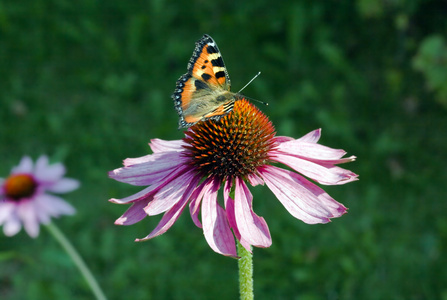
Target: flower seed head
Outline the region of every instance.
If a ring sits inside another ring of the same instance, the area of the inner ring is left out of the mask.
[[[217,121],[211,120],[200,122],[191,127],[186,133],[186,137],[183,139],[188,145],[184,147],[189,151],[184,152],[191,158],[190,163],[205,177],[212,176],[222,181],[237,177],[245,178],[247,175],[252,174],[269,159],[268,154],[274,145],[273,138],[275,134],[275,130],[272,124],[266,116],[252,104],[244,98],[236,101],[233,111],[224,117]]]
[[[7,178],[4,184],[4,191],[7,198],[17,201],[23,198],[27,198],[32,196],[36,190],[37,184],[33,177],[28,174],[14,174]]]

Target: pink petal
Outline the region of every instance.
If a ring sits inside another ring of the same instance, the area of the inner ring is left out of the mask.
[[[149,161],[128,166],[114,170],[108,173],[110,177],[118,181],[139,186],[145,186],[153,184],[162,180],[170,173],[184,164],[185,158],[179,156],[179,153],[173,152],[169,152],[167,153],[162,153],[152,154]]]
[[[177,140],[169,141],[158,139],[152,139],[149,145],[151,149],[154,153],[162,152],[177,151],[177,152],[184,151],[183,145],[187,144],[181,140]]]
[[[357,175],[347,170],[340,168],[336,168],[332,166],[322,165],[315,162],[306,160],[295,156],[287,155],[276,151],[272,151],[270,158],[275,161],[277,161],[286,165],[298,172],[322,184],[329,185],[334,185],[343,184],[355,180]]]
[[[124,167],[133,166],[131,165],[139,164],[151,161],[155,161],[154,160],[152,156],[154,154],[150,154],[141,157],[133,158],[126,158],[123,162]]]
[[[148,201],[139,201],[134,203],[133,203],[131,207],[118,219],[115,222],[116,225],[131,225],[136,223],[140,221],[146,217],[147,215],[144,210],[144,208],[148,203]]]
[[[319,141],[321,134],[321,129],[317,129],[317,130],[312,131],[302,137],[296,140],[298,140],[299,141],[312,143],[316,143]]]
[[[330,160],[339,159],[347,153],[341,149],[335,149],[331,148],[321,145],[313,143],[305,142],[297,140],[287,142],[283,143],[277,146],[277,150],[289,155],[295,155],[307,159],[326,160]]]
[[[183,210],[188,202],[188,198],[194,188],[193,184],[189,186],[190,190],[186,195],[179,200],[181,201],[176,202],[174,206],[164,214],[162,218],[157,226],[149,235],[144,238],[140,239],[136,239],[135,241],[142,241],[150,239],[160,235],[166,232],[175,222],[181,214]]]
[[[282,143],[290,141],[295,140],[294,138],[286,136],[276,136],[273,138],[274,142],[278,143]]]
[[[204,194],[208,192],[211,187],[210,183],[209,185],[210,180],[206,179],[195,189],[190,198],[191,201],[189,206],[190,208],[190,214],[192,219],[194,223],[197,227],[202,228],[202,225],[198,217],[200,210],[200,205]]]
[[[244,248],[251,252],[251,248],[250,243],[245,240],[241,235],[238,228],[236,220],[235,211],[235,207],[234,200],[230,197],[231,185],[231,181],[229,180],[225,182],[224,191],[225,210],[226,212],[228,221],[230,226],[233,230],[234,234]]]
[[[144,208],[145,212],[150,216],[157,215],[164,212],[168,210],[172,207],[183,197],[187,196],[188,198],[196,186],[200,179],[200,176],[195,176],[194,171],[189,171],[174,179],[169,182],[164,186],[154,195],[153,200]]]
[[[236,177],[235,182],[235,212],[237,227],[243,239],[253,246],[260,247],[270,247],[272,242],[268,227],[264,219],[264,218],[258,216],[253,212],[252,205],[252,195],[245,184],[240,178]],[[247,250],[252,251],[249,247]]]
[[[261,175],[269,188],[288,211],[295,217],[309,224],[322,223],[330,222],[329,218],[338,217],[346,212],[346,208],[341,204],[337,202],[333,199],[319,187],[311,183],[296,173],[276,167],[266,165],[264,168],[259,170]]]
[[[235,241],[227,220],[225,211],[217,202],[217,194],[219,187],[219,183],[216,181],[211,181],[212,187],[209,193],[205,193],[202,202],[202,219],[204,235],[210,247],[217,253],[227,256],[237,257]]]
[[[51,192],[58,193],[65,193],[70,192],[77,189],[80,185],[80,182],[77,180],[69,178],[64,178],[60,179],[52,185],[47,187],[47,190]]]
[[[263,185],[264,185],[264,181],[256,174],[249,174],[247,177],[247,179],[252,186]]]

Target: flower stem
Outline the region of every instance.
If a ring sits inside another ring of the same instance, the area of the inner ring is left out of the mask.
[[[240,258],[238,261],[239,273],[239,278],[240,300],[251,300],[254,298],[253,289],[253,268],[252,253],[248,252],[237,240],[237,246],[238,254]]]
[[[78,268],[92,290],[93,293],[98,300],[105,300],[107,299],[104,294],[93,275],[79,254],[73,246],[61,231],[51,222],[45,226],[48,230],[64,249]]]

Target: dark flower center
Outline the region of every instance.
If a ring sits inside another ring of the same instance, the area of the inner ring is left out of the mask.
[[[18,201],[20,199],[29,197],[33,195],[37,186],[36,182],[32,176],[28,174],[14,174],[7,178],[4,184],[4,189],[6,197],[10,199]]]
[[[222,181],[237,177],[245,178],[247,175],[255,173],[258,168],[266,163],[269,158],[269,152],[272,148],[274,143],[273,139],[275,132],[273,125],[264,114],[253,105],[245,99],[236,101],[233,111],[218,121],[210,120],[197,123],[185,132],[186,137],[183,139],[187,144],[185,154],[191,158],[191,164],[205,177],[214,176]]]

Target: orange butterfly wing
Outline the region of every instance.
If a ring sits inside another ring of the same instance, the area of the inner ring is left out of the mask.
[[[235,94],[230,92],[230,79],[221,55],[216,43],[210,36],[204,35],[196,44],[193,54],[188,64],[188,72],[180,77],[176,84],[176,88],[172,96],[175,107],[179,115],[179,128],[187,128],[200,121],[211,119],[217,120],[227,114],[233,109],[235,100]]]

